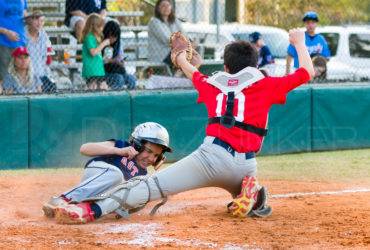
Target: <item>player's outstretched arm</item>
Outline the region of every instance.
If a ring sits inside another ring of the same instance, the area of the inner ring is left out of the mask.
[[[297,28],[296,28],[289,30],[289,40],[294,47],[295,45],[295,47],[297,51],[299,61],[299,65],[307,70],[310,76],[310,79],[313,79],[314,75],[314,71],[312,61],[310,56],[305,45],[305,36],[304,32]]]
[[[185,51],[181,53],[176,57],[178,67],[182,70],[188,79],[192,80],[192,79],[194,72],[198,71],[197,68],[187,61],[186,56],[186,55]]]
[[[123,148],[119,148],[115,147],[115,142],[113,141],[105,141],[103,142],[91,142],[83,144],[80,148],[80,153],[83,155],[91,157],[105,155],[115,155],[128,156],[129,159],[131,159],[137,155],[139,153],[131,146]]]

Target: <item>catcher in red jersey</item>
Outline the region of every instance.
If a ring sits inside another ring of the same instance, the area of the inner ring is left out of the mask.
[[[219,72],[211,77],[201,74],[194,65],[199,65],[199,58],[189,58],[186,46],[178,46],[173,40],[174,48],[182,48],[183,52],[173,51],[173,58],[178,66],[193,83],[199,94],[198,103],[205,103],[208,111],[208,124],[204,141],[195,152],[168,167],[145,178],[135,178],[95,197],[87,199],[82,203],[56,209],[56,213],[60,223],[85,223],[113,212],[128,218],[130,213],[137,211],[151,201],[163,198],[162,202],[155,206],[153,212],[167,200],[167,196],[188,190],[206,187],[219,187],[228,191],[234,199],[229,205],[229,211],[238,216],[257,216],[266,217],[271,213],[272,209],[266,206],[267,198],[267,190],[257,184],[257,163],[254,152],[260,149],[263,139],[267,132],[265,128],[270,107],[274,104],[284,104],[288,92],[314,78],[314,71],[311,60],[305,45],[305,34],[298,29],[292,29],[289,34],[290,42],[296,47],[301,67],[292,74],[282,77],[274,77],[266,76],[257,69],[258,54],[255,48],[248,42],[241,40],[234,41],[226,46],[224,52],[224,66],[225,72]],[[182,37],[181,42],[187,42]]]

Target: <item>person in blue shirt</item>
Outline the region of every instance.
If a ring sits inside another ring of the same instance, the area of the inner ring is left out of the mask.
[[[8,67],[11,57],[11,55],[14,49],[21,46],[25,46],[26,42],[24,17],[28,16],[27,15],[27,4],[26,0],[15,0],[11,1],[0,1],[0,62],[0,94],[2,91],[1,85],[4,78],[8,73]]]
[[[317,13],[310,11],[305,13],[302,20],[304,25],[306,29],[305,36],[305,41],[306,47],[311,57],[319,55],[323,57],[328,61],[331,55],[328,45],[324,37],[319,34],[315,34],[315,30],[317,26],[319,21]],[[294,58],[294,68],[298,69],[299,65],[298,56],[295,48],[291,43],[288,47],[286,59],[286,75],[290,74],[290,66],[292,58]]]
[[[153,166],[156,171],[161,167],[165,159],[164,152],[173,152],[169,145],[169,135],[166,129],[158,123],[151,122],[147,122],[138,125],[131,134],[129,142],[116,139],[112,139],[101,142],[86,143],[81,146],[80,151],[82,155],[93,157],[85,165],[81,183],[57,197],[53,197],[43,205],[43,210],[46,217],[55,217],[54,209],[58,206],[66,206],[70,202],[81,202],[84,198],[92,197],[112,187],[130,179],[136,176],[146,175],[148,172],[146,167]]]
[[[265,44],[262,36],[261,33],[257,32],[254,32],[250,34],[249,39],[250,43],[256,48],[259,53],[258,66],[260,68],[268,64],[270,64],[274,63],[274,58],[270,51],[270,50],[266,44]]]

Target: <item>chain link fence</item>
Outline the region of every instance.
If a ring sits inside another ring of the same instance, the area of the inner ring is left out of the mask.
[[[25,46],[26,52],[22,50],[11,57],[8,72],[10,76],[3,77],[3,95],[43,94],[104,91],[121,91],[143,89],[147,90],[158,89],[193,88],[192,84],[169,60],[169,35],[175,31],[182,30],[191,38],[193,45],[203,58],[203,63],[199,69],[203,74],[210,75],[214,72],[223,70],[223,50],[226,44],[238,39],[242,39],[255,43],[261,56],[260,68],[265,68],[271,76],[284,76],[287,71],[287,50],[289,45],[288,32],[289,28],[299,25],[303,28],[302,17],[308,7],[291,8],[285,12],[290,19],[284,20],[279,13],[286,7],[278,1],[273,5],[264,4],[259,10],[257,2],[250,1],[212,0],[178,0],[174,2],[163,0],[156,2],[148,0],[135,1],[109,0],[105,1],[45,0],[27,0],[29,18],[25,18],[27,42]],[[340,20],[336,15],[331,23],[329,12],[318,13],[319,22],[314,33],[320,33],[325,39],[331,54],[328,61],[315,60],[317,71],[323,74],[310,83],[370,82],[370,24],[352,24],[347,20]],[[267,46],[272,56],[264,58],[261,54],[263,45]],[[352,17],[357,23],[366,22],[368,17],[357,16]],[[288,71],[296,70],[292,61]],[[95,18],[83,14],[98,13]],[[26,76],[22,72],[22,67],[28,69]],[[29,60],[20,58],[29,56]],[[81,2],[87,5],[77,5]],[[313,58],[318,54],[312,53]]]

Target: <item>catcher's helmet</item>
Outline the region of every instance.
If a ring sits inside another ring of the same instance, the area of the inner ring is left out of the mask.
[[[164,152],[172,152],[172,150],[169,146],[169,135],[166,129],[161,125],[157,123],[153,122],[148,122],[140,124],[134,129],[134,130],[131,135],[131,139],[130,141],[137,145],[141,145],[141,141],[146,141],[158,144],[164,147],[163,153]]]

